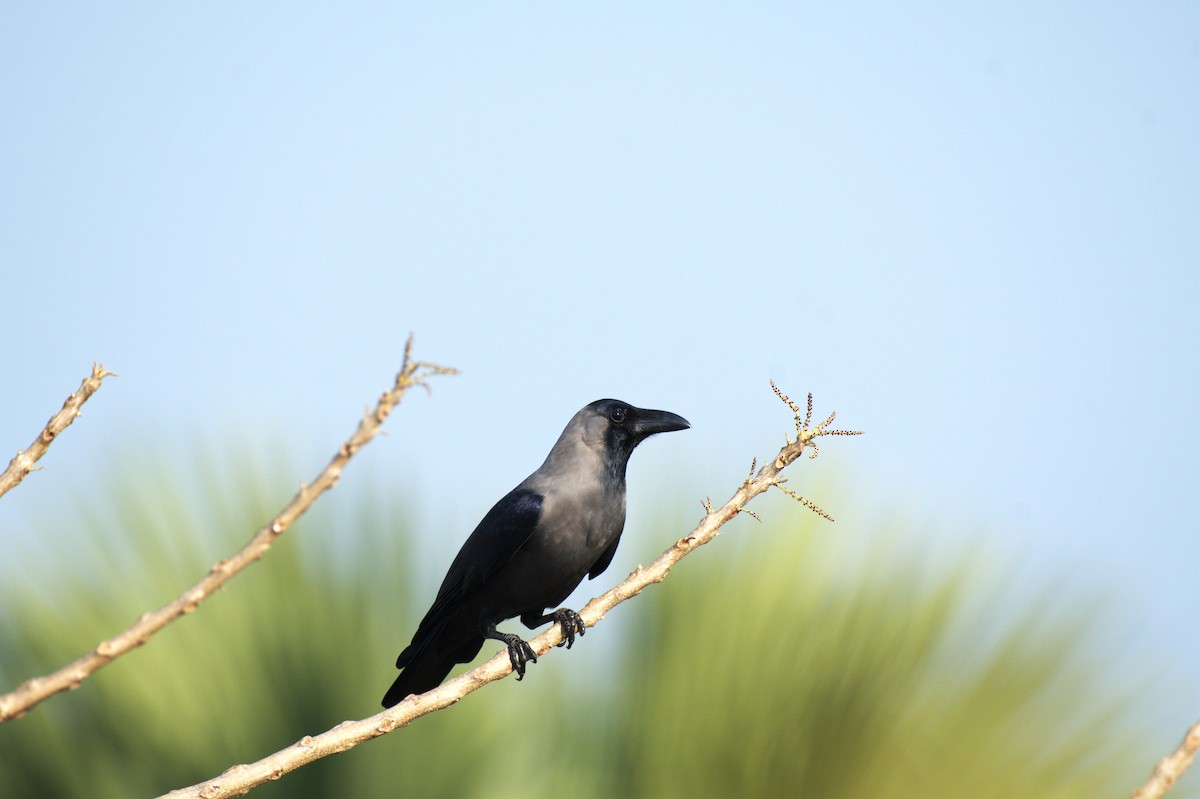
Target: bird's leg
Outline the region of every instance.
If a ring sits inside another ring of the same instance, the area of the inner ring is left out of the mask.
[[[485,632],[485,638],[501,641],[506,645],[509,658],[513,669],[518,675],[517,680],[520,681],[524,676],[527,663],[532,662],[537,662],[537,654],[528,643],[515,634],[499,632],[492,623]]]
[[[541,616],[534,614],[525,614],[520,617],[522,621],[530,630],[549,622],[559,623],[564,638],[557,646],[561,646],[565,644],[568,649],[573,645],[576,635],[583,636],[586,631],[586,625],[578,613],[568,608],[562,608]]]

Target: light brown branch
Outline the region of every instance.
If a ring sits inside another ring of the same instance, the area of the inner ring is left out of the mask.
[[[1188,768],[1200,750],[1200,722],[1196,722],[1188,731],[1177,749],[1158,763],[1148,781],[1132,794],[1132,799],[1159,799],[1165,795]]]
[[[429,376],[456,373],[453,369],[411,360],[412,339],[410,335],[406,347],[402,366],[391,389],[383,393],[373,410],[368,409],[353,435],[344,442],[325,468],[310,485],[302,485],[292,500],[239,551],[229,558],[217,561],[202,579],[171,602],[157,610],[143,614],[133,625],[115,637],[101,642],[90,652],[49,675],[28,680],[13,691],[0,697],[0,722],[18,717],[40,702],[59,692],[77,687],[92,674],[116,658],[145,643],[150,637],[181,616],[195,610],[198,605],[240,571],[263,556],[277,538],[326,491],[336,485],[349,459],[374,437],[391,411],[414,386],[428,387],[425,381]]]
[[[318,735],[305,737],[288,747],[251,764],[236,765],[209,781],[170,792],[159,799],[216,799],[243,795],[262,783],[276,779],[312,761],[340,752],[409,724],[418,718],[456,703],[484,685],[507,676],[513,670],[507,654],[503,650],[483,664],[422,695],[409,697],[393,707],[365,719],[344,722]],[[714,539],[723,525],[744,511],[747,503],[781,481],[779,474],[819,437],[825,435],[857,435],[859,431],[829,431],[823,425],[810,429],[807,420],[801,421],[798,411],[780,392],[780,397],[796,411],[797,439],[786,444],[773,459],[746,480],[726,503],[717,510],[706,504],[707,513],[692,532],[677,541],[647,567],[638,567],[623,582],[587,603],[579,612],[586,625],[592,628],[610,610],[655,583],[661,582],[679,560],[700,546]],[[528,642],[540,657],[562,641],[561,628],[557,623]]]
[[[83,380],[78,390],[66,399],[61,409],[51,417],[42,431],[27,449],[19,451],[0,476],[0,497],[19,484],[31,472],[38,468],[34,465],[47,451],[53,440],[80,415],[82,406],[99,388],[103,379],[108,376],[116,376],[116,373],[105,370],[101,364],[97,363],[92,366],[92,374]]]

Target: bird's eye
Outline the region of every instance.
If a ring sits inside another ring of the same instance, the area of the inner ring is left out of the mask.
[[[620,424],[624,422],[626,418],[626,413],[625,409],[621,407],[617,407],[610,411],[609,417],[612,422]]]

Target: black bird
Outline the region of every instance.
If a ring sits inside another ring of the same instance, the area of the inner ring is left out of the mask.
[[[395,664],[402,671],[382,700],[383,707],[391,707],[408,696],[436,688],[456,664],[473,660],[487,638],[503,641],[520,680],[528,662],[538,659],[529,644],[516,635],[497,631],[497,623],[518,616],[530,630],[552,621],[561,625],[567,648],[586,628],[577,612],[566,608],[544,612],[558,605],[587,577],[594,578],[610,566],[624,526],[626,502],[625,477],[629,457],[638,444],[653,434],[690,428],[686,419],[670,412],[637,408],[615,399],[602,399],[585,406],[572,418],[540,467],[490,509],[455,557],[431,607]]]

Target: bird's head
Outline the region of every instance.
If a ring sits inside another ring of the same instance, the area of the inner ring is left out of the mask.
[[[636,446],[650,436],[658,433],[688,429],[691,423],[679,415],[666,411],[639,408],[615,399],[601,399],[586,405],[575,418],[581,422],[583,439],[589,448],[604,453],[605,460],[613,476],[623,480],[628,459]]]

